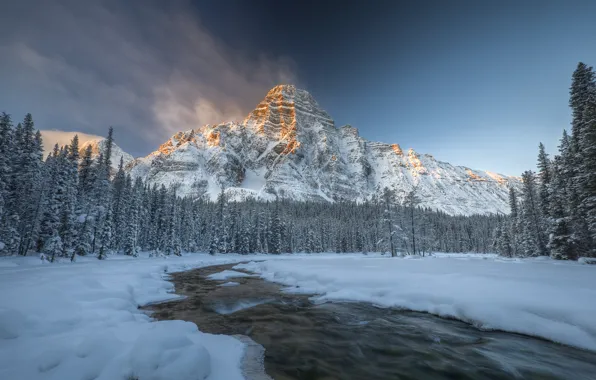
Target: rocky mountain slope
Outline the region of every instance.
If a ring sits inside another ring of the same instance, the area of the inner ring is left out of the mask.
[[[507,193],[509,185],[518,187],[519,179],[488,172],[479,171],[438,161],[428,154],[420,154],[412,150],[404,151],[399,145],[368,141],[360,136],[357,129],[350,126],[336,127],[333,120],[317,103],[309,93],[289,85],[281,85],[272,89],[244,121],[205,126],[177,133],[147,157],[135,159],[126,168],[134,176],[140,176],[151,183],[170,185],[177,185],[179,194],[205,195],[215,199],[222,187],[234,200],[252,196],[273,200],[277,196],[301,200],[364,200],[382,194],[385,188],[393,190],[398,200],[415,187],[422,206],[452,214],[508,213]]]

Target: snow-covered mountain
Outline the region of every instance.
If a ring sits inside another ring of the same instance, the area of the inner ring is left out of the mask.
[[[439,161],[427,154],[422,155],[412,150],[403,151],[399,145],[368,141],[360,136],[357,129],[348,125],[337,129],[332,119],[317,103],[310,94],[291,85],[281,85],[273,88],[244,121],[204,126],[175,134],[155,151],[146,157],[133,160],[127,168],[133,176],[139,176],[152,183],[178,186],[178,194],[206,195],[214,199],[222,187],[234,200],[252,196],[273,200],[277,196],[301,200],[364,200],[381,194],[385,188],[393,190],[399,199],[415,187],[423,206],[453,214],[494,213],[509,213],[507,194],[509,185],[519,186],[519,179],[494,173],[479,171]]]
[[[51,153],[56,143],[60,146],[69,145],[72,139],[77,134],[79,138],[79,153],[82,156],[88,145],[92,145],[92,158],[96,159],[101,151],[105,148],[105,138],[100,136],[78,132],[70,132],[50,130],[41,130],[44,149],[44,157]],[[132,156],[121,149],[117,144],[113,143],[112,148],[112,169],[117,170],[118,168],[121,157],[125,166],[135,159]]]
[[[121,149],[117,144],[113,143],[112,146],[112,152],[111,165],[114,170],[118,170],[119,165],[121,158],[124,165],[129,165],[133,160],[134,162],[134,157]],[[100,152],[105,151],[105,138],[96,139],[87,141],[80,145],[80,149],[79,150],[81,157],[89,145],[92,147],[92,157],[94,160],[99,156]]]

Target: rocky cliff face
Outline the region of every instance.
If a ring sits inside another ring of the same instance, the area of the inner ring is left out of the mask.
[[[222,187],[234,200],[251,196],[274,200],[276,196],[302,200],[364,200],[382,194],[385,188],[394,191],[398,200],[415,187],[423,206],[453,214],[494,213],[508,213],[507,193],[509,185],[517,187],[520,182],[515,178],[475,170],[438,161],[429,155],[421,155],[411,150],[403,151],[399,145],[371,142],[359,136],[357,129],[350,126],[336,128],[332,119],[307,92],[290,85],[281,85],[270,90],[266,97],[243,122],[204,126],[175,134],[149,156],[132,161],[127,168],[133,176],[141,176],[150,183],[177,185],[179,195],[205,195],[214,199]]]

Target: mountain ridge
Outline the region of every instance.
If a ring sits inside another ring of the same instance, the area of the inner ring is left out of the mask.
[[[82,158],[87,146],[91,145],[92,149],[92,159],[94,160],[98,158],[100,151],[105,150],[105,137],[79,132],[70,132],[51,130],[41,130],[44,150],[44,157],[51,153],[55,144],[61,146],[70,144],[70,142],[76,134],[79,138],[79,154]],[[134,157],[120,148],[117,144],[113,143],[112,150],[112,154],[113,158],[111,164],[113,170],[118,170],[121,157],[125,166],[134,160]]]
[[[520,183],[518,178],[480,171],[439,161],[429,154],[421,155],[411,149],[405,151],[397,144],[368,141],[360,136],[357,129],[349,125],[337,128],[333,120],[307,91],[299,89],[292,85],[278,85],[271,89],[265,97],[243,121],[218,124],[209,124],[175,134],[155,151],[147,156],[136,159],[127,165],[127,171],[134,177],[141,177],[149,183],[176,187],[179,195],[207,196],[214,200],[222,187],[231,199],[239,200],[251,197],[272,200],[278,197],[300,200],[351,200],[362,201],[381,195],[386,188],[393,191],[398,202],[415,187],[421,200],[420,205],[451,214],[509,213],[507,195],[509,186],[517,187]]]

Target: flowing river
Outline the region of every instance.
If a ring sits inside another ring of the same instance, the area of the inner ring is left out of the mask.
[[[195,322],[201,331],[214,334],[247,335],[265,348],[265,368],[268,375],[278,380],[295,379],[472,379],[596,379],[596,353],[580,350],[538,339],[509,333],[482,331],[462,322],[444,319],[428,314],[376,307],[365,303],[332,303],[316,304],[310,301],[308,296],[282,293],[282,286],[253,277],[234,278],[226,281],[214,281],[206,279],[208,275],[232,268],[235,264],[209,267],[173,274],[172,279],[178,294],[185,295],[185,299],[148,306],[154,318],[162,320],[177,319]],[[229,281],[237,282],[237,286],[220,286]]]

